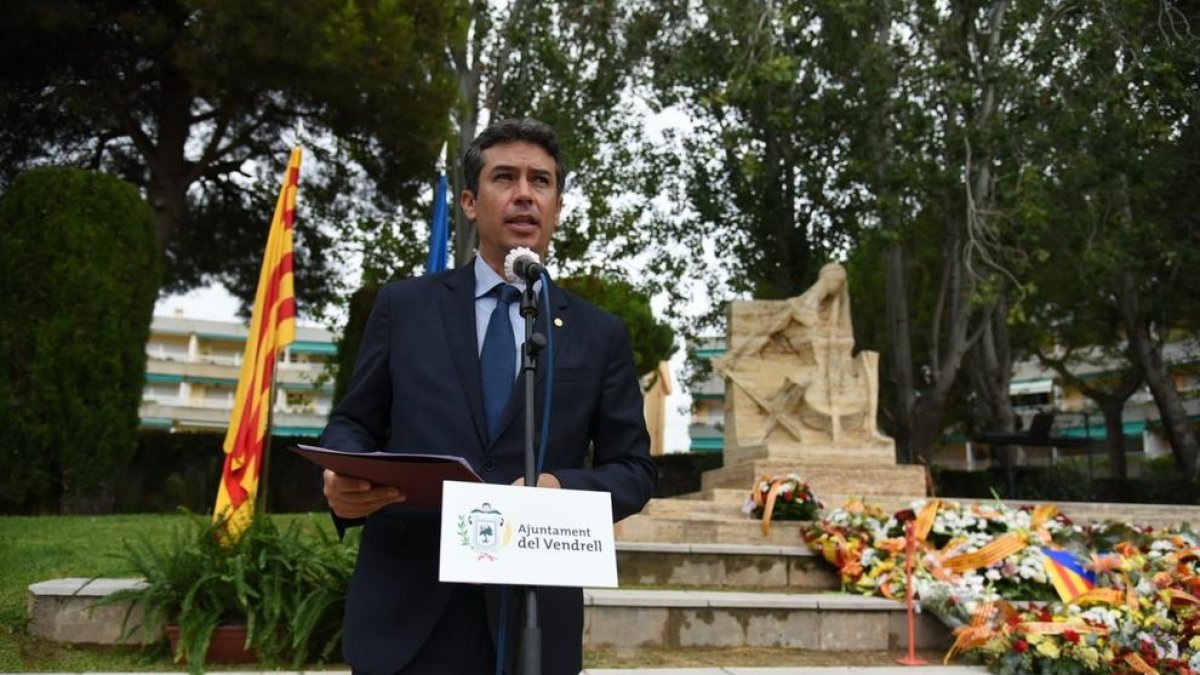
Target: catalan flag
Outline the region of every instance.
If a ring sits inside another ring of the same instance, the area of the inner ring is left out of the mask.
[[[1092,589],[1095,584],[1095,574],[1083,567],[1082,561],[1069,551],[1041,547],[1043,565],[1053,585],[1064,602],[1069,602],[1078,596]]]
[[[246,344],[233,412],[223,446],[225,459],[213,516],[215,522],[224,522],[225,533],[235,541],[249,525],[252,519],[262,464],[276,360],[282,349],[295,340],[295,303],[293,273],[293,226],[302,149],[296,147],[292,151],[271,224]]]

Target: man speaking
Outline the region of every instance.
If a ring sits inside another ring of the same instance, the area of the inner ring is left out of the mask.
[[[566,170],[553,128],[537,120],[519,119],[493,123],[472,142],[464,157],[465,186],[459,205],[479,229],[479,253],[470,264],[445,272],[388,284],[381,291],[367,323],[351,384],[322,434],[321,445],[339,450],[462,455],[488,483],[524,483],[524,375],[518,376],[524,323],[519,314],[519,289],[504,282],[503,265],[510,250],[525,246],[545,257],[561,211]],[[373,675],[441,673],[495,673],[498,649],[504,654],[504,671],[513,673],[519,628],[516,594],[506,603],[509,617],[501,617],[498,587],[438,582],[439,514],[404,508],[405,495],[391,488],[325,471],[324,492],[339,528],[363,524],[361,546],[347,601],[343,655],[354,671]],[[553,367],[554,391],[544,471],[538,478],[539,487],[608,491],[615,521],[638,512],[652,496],[656,477],[643,416],[643,403],[627,331],[618,319],[550,283],[550,316],[540,310],[538,332],[553,331],[554,364],[539,363],[536,411],[542,411],[545,369]],[[543,670],[548,675],[579,673],[582,667],[583,593],[577,588],[540,588],[538,594]],[[507,627],[503,649],[497,642],[501,624]],[[583,466],[591,448],[592,467]]]

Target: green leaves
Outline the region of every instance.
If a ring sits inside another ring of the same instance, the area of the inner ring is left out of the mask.
[[[267,514],[258,514],[236,544],[224,545],[220,528],[204,516],[193,516],[187,526],[175,530],[168,544],[156,547],[144,541],[128,543],[124,558],[134,572],[146,578],[146,588],[108,596],[103,603],[135,601],[145,607],[145,626],[178,625],[181,634],[175,660],[187,660],[191,673],[203,673],[205,655],[216,625],[241,622],[247,626],[247,642],[266,666],[284,663],[295,669],[316,659],[329,659],[339,643],[344,602],[357,551],[356,547],[344,545],[324,530],[297,520],[281,531]],[[139,627],[126,625],[127,633]]]
[[[628,330],[634,351],[635,367],[639,376],[652,372],[657,368],[660,361],[667,360],[675,350],[674,341],[674,332],[669,325],[656,321],[647,296],[639,292],[627,282],[596,277],[573,277],[558,280],[559,284],[565,289],[579,295],[621,319]]]
[[[0,460],[15,468],[0,479],[0,494],[8,503],[34,511],[101,510],[111,506],[114,472],[133,456],[146,357],[144,351],[158,280],[150,213],[132,186],[109,176],[74,169],[44,168],[24,173],[0,200],[0,270],[0,304],[7,310],[0,318],[0,349],[8,356],[0,372]]]
[[[428,183],[438,148],[448,132],[447,115],[456,93],[442,55],[454,18],[447,4],[431,0],[395,1],[323,0],[287,5],[262,1],[173,0],[165,3],[41,1],[25,0],[6,7],[0,43],[0,185],[22,168],[51,161],[94,167],[126,178],[143,189],[153,210],[160,255],[165,255],[165,287],[176,292],[217,280],[250,299],[283,162],[291,145],[298,141],[323,152],[310,153],[302,170],[300,231],[306,264],[296,266],[302,311],[317,309],[327,300],[338,262],[321,237],[340,232],[363,214],[391,213],[398,204],[412,205]],[[353,219],[326,207],[352,191],[365,203]]]

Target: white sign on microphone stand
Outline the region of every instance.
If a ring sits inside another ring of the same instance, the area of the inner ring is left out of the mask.
[[[594,587],[617,587],[617,575],[610,495],[605,492],[528,488],[520,486],[446,481],[443,485],[439,579],[444,582],[460,582],[541,586]]]

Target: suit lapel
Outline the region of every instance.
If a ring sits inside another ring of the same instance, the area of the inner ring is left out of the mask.
[[[560,320],[561,326],[554,325],[552,337],[554,341],[554,362],[559,361],[560,348],[565,328],[571,324],[567,319],[569,304],[566,296],[558,287],[550,283],[551,318]],[[500,418],[498,437],[502,434],[515,419],[524,414],[525,408],[525,378],[523,372],[515,384],[513,393]],[[544,351],[538,362],[535,390],[544,390],[548,369],[545,364],[545,354]],[[548,319],[542,310],[536,320],[535,331],[547,334]]]
[[[478,342],[475,323],[475,306],[474,291],[475,279],[473,262],[458,268],[445,279],[447,301],[439,303],[446,337],[461,386],[467,397],[470,413],[481,447],[487,447],[487,436],[483,415],[478,352]]]

